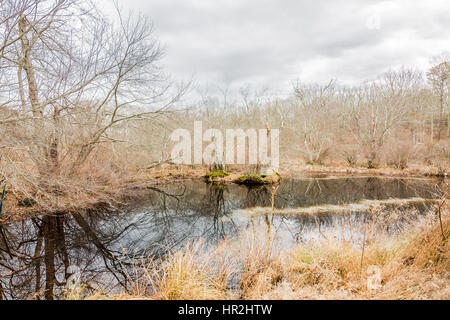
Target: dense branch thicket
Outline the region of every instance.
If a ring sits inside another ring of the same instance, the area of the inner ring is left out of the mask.
[[[117,24],[103,18],[92,2],[79,0],[42,1],[38,0],[5,0],[0,3],[0,132],[1,136],[0,181],[6,181],[15,191],[33,199],[44,198],[54,192],[64,192],[73,183],[96,153],[109,151],[109,155],[103,154],[105,163],[97,162],[96,167],[90,167],[87,171],[97,176],[97,171],[110,165],[109,160],[114,150],[112,132],[121,132],[120,125],[129,121],[163,117],[184,90],[175,90],[173,84],[162,71],[158,64],[162,51],[152,32],[152,25],[147,18],[140,16],[123,16],[117,6]],[[85,184],[89,177],[85,177],[79,180]]]
[[[450,154],[450,122],[449,87],[450,63],[448,57],[443,56],[427,73],[405,67],[383,73],[374,79],[355,86],[344,86],[333,80],[324,85],[295,82],[289,97],[278,98],[257,90],[253,92],[248,88],[241,90],[241,96],[206,96],[178,119],[172,118],[173,126],[191,128],[194,120],[203,120],[204,128],[209,127],[222,129],[229,128],[263,128],[267,127],[280,129],[281,164],[293,163],[300,164],[324,164],[358,166],[373,168],[383,165],[387,165],[402,169],[410,165],[432,166],[444,170],[448,167]],[[146,123],[141,123],[136,129],[136,134],[145,129]]]

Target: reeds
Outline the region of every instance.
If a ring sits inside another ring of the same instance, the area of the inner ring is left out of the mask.
[[[430,214],[408,229],[401,235],[370,238],[372,225],[368,224],[364,255],[361,260],[361,248],[348,242],[325,239],[287,249],[281,248],[276,237],[272,238],[271,251],[267,250],[267,232],[263,229],[250,229],[234,241],[225,241],[217,246],[209,247],[202,241],[191,243],[184,247],[169,253],[163,261],[150,258],[143,260],[135,270],[135,277],[130,276],[131,286],[131,297],[148,297],[155,299],[332,299],[450,299],[450,285],[449,243],[442,240],[439,222],[436,216]],[[376,291],[368,288],[369,270],[380,270],[381,286]],[[447,231],[450,227],[448,209],[442,215],[443,228]]]

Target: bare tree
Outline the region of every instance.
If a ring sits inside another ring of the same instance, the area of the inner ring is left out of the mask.
[[[367,150],[367,163],[368,167],[375,167],[378,161],[379,152],[394,129],[404,122],[413,102],[414,93],[417,89],[420,83],[421,78],[419,73],[409,69],[403,69],[396,72],[387,72],[375,81],[369,82],[354,92],[354,96],[350,99],[345,122],[348,128],[361,147]]]
[[[439,59],[443,60],[429,70],[427,77],[432,87],[434,92],[438,99],[439,109],[438,141],[441,139],[441,134],[443,123],[444,108],[446,104],[448,105],[449,86],[450,80],[450,63],[447,57],[442,57]],[[447,110],[448,115],[448,129],[450,127],[450,110]],[[447,134],[449,135],[450,131],[448,130]]]
[[[298,116],[295,121],[300,121],[300,126],[295,130],[302,140],[302,150],[306,157],[308,163],[320,163],[332,144],[333,129],[338,129],[334,126],[335,122],[329,121],[330,117],[334,114],[336,110],[333,99],[335,94],[335,81],[333,80],[324,86],[319,86],[315,85],[309,86],[301,85],[297,83],[294,87],[295,95],[297,99]]]
[[[158,63],[164,52],[154,36],[151,22],[144,16],[122,15],[116,2],[117,22],[106,20],[90,0],[7,0],[0,3],[0,58],[1,80],[0,104],[16,113],[2,121],[22,128],[20,135],[15,137],[24,148],[38,170],[41,185],[59,176],[71,176],[76,174],[96,147],[103,142],[111,142],[110,136],[113,129],[125,122],[138,119],[154,119],[168,113],[171,107],[184,91],[185,87],[175,88],[174,84],[163,72]]]

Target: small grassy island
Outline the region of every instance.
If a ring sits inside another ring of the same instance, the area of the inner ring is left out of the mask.
[[[221,169],[216,170],[212,171],[211,171],[204,175],[204,179],[208,182],[216,182],[222,180],[226,177],[230,175],[230,173],[225,170]]]
[[[271,184],[278,183],[281,179],[279,174],[278,173],[274,173],[269,175],[261,174],[245,174],[234,180],[234,183],[241,185],[252,186]]]

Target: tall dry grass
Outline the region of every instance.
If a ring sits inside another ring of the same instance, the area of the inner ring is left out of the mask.
[[[134,274],[129,277],[131,282],[130,295],[111,296],[101,295],[95,298],[108,299],[146,298],[155,299],[334,299],[450,299],[450,247],[448,239],[450,234],[450,219],[448,206],[442,216],[446,236],[444,240],[435,212],[431,212],[409,227],[400,235],[388,235],[378,229],[378,237],[367,237],[363,252],[362,245],[356,245],[348,241],[337,241],[332,238],[318,240],[289,248],[283,248],[272,233],[269,249],[267,232],[262,229],[249,229],[237,239],[225,241],[216,246],[208,246],[203,242],[194,242],[169,254],[163,261],[151,258],[143,260],[134,269]],[[369,287],[368,282],[374,270],[380,270],[380,288]],[[366,230],[370,233],[372,226]]]

